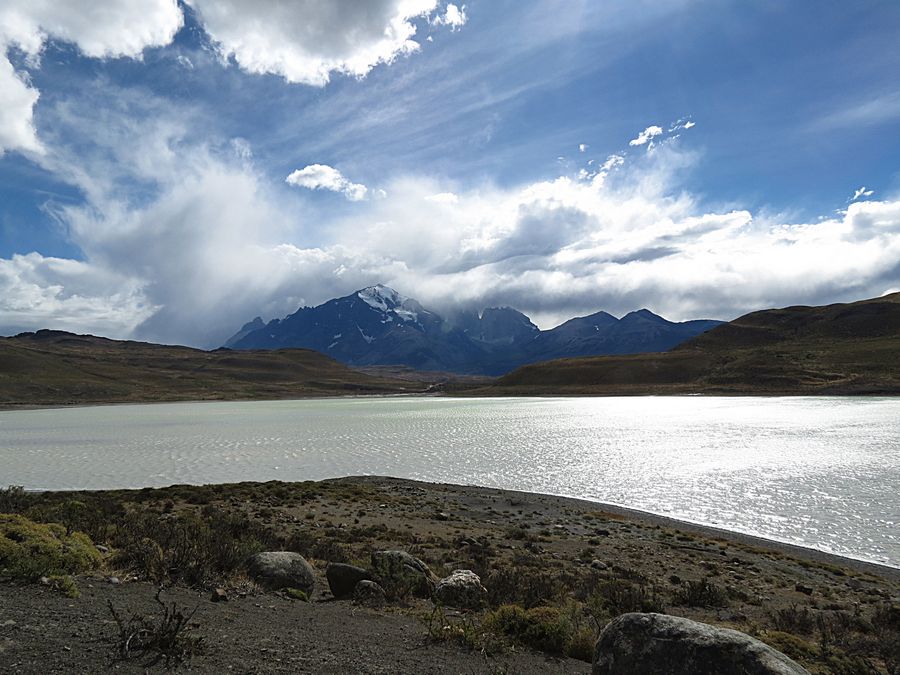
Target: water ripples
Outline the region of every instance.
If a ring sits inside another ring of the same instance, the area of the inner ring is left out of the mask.
[[[404,398],[165,404],[0,412],[0,480],[37,489],[113,488],[253,480],[305,480],[359,474],[376,474],[558,494],[609,502],[900,566],[900,401],[894,399],[637,397],[633,398],[466,399]]]

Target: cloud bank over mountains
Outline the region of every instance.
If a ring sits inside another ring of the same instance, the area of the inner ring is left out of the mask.
[[[84,262],[31,254],[0,260],[0,310],[8,331],[51,327],[215,347],[250,315],[279,316],[377,282],[384,282],[437,308],[513,305],[547,327],[572,316],[602,309],[621,314],[642,306],[674,318],[728,318],[757,307],[878,295],[897,282],[900,253],[900,201],[856,201],[835,217],[800,223],[734,208],[711,210],[679,183],[700,158],[676,132],[656,134],[654,147],[597,158],[579,152],[583,165],[572,173],[509,188],[485,183],[464,189],[421,174],[388,177],[382,199],[346,202],[356,187],[330,166],[309,165],[287,182],[338,191],[347,208],[330,210],[325,224],[300,191],[273,180],[250,160],[244,146],[196,142],[185,114],[164,111],[163,101],[130,100],[126,91],[106,92],[121,109],[92,120],[70,105],[54,111],[54,125],[94,141],[89,153],[56,148],[41,160],[56,173],[70,175],[88,197],[88,203],[58,209],[56,216],[86,256]],[[148,108],[149,123],[128,143],[134,106]],[[328,231],[328,240],[301,246],[304,230]],[[121,191],[124,184],[137,186],[133,194]]]
[[[847,208],[818,219],[766,211],[700,192],[689,179],[706,160],[703,145],[693,139],[703,119],[641,119],[610,148],[587,135],[574,138],[572,157],[534,169],[528,179],[497,181],[484,171],[463,182],[427,168],[364,174],[353,158],[370,150],[291,154],[289,137],[270,143],[288,148],[268,165],[250,140],[212,129],[208,112],[187,102],[98,77],[78,98],[44,98],[33,80],[50,41],[64,41],[88,58],[140,60],[147,49],[169,45],[191,19],[204,31],[205,52],[214,63],[289,87],[334,87],[338,76],[375,77],[371,70],[423,49],[425,33],[433,29],[454,41],[467,31],[474,8],[431,0],[344,0],[284,3],[243,0],[187,0],[186,7],[171,0],[115,0],[75,12],[48,0],[9,0],[0,7],[0,151],[25,153],[36,168],[77,191],[79,199],[49,200],[42,208],[81,255],[61,258],[30,251],[0,259],[0,333],[48,328],[216,347],[250,316],[276,317],[381,282],[438,309],[512,304],[546,328],[568,318],[603,309],[619,315],[643,306],[672,319],[731,318],[751,309],[804,302],[811,304],[876,296],[900,285],[900,196],[844,185],[838,199]],[[331,105],[311,109],[349,133],[355,125],[403,118],[406,90],[386,78],[375,86],[380,96],[362,119],[341,116],[357,102],[345,87]],[[458,115],[473,114],[485,101],[514,99],[527,86],[515,81],[504,92],[465,86],[473,100]],[[421,142],[446,148],[480,140],[496,132],[491,122],[478,138],[430,135]],[[454,64],[445,64],[447,80],[468,74]],[[433,123],[445,130],[444,116]]]

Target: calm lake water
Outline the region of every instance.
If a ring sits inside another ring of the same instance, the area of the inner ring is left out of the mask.
[[[558,494],[608,502],[900,566],[900,399],[639,397],[629,398],[460,399],[418,397],[135,405],[0,412],[0,483],[23,485],[30,489],[114,488],[279,479],[288,481],[372,474]]]

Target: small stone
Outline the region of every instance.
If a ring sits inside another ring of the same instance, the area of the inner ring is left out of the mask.
[[[477,609],[484,605],[487,598],[487,591],[482,584],[479,576],[470,570],[456,570],[449,576],[437,583],[434,593],[435,600],[443,605],[468,609]]]
[[[107,579],[108,583],[112,584],[113,585],[117,585],[121,584],[121,580],[117,577],[116,576],[112,576]]]
[[[814,589],[801,583],[797,583],[795,586],[796,591],[807,595],[811,595]]]
[[[95,545],[96,550],[102,554],[106,554],[109,553],[109,548],[103,545],[99,544]]]
[[[450,515],[445,512],[437,512],[435,515],[435,519],[441,521],[447,521],[450,519]]]
[[[397,550],[374,551],[371,558],[373,575],[387,592],[393,597],[397,597],[410,593],[418,597],[425,598],[430,597],[435,585],[439,580],[424,562],[405,551]]]
[[[315,577],[313,569],[309,564],[300,554],[286,551],[260,552],[251,557],[248,564],[248,571],[250,575],[256,582],[270,590],[278,590],[284,588],[297,588],[311,596],[315,586]]]
[[[51,581],[48,577],[44,576],[41,576],[39,580],[39,581],[42,585],[47,586],[51,585]]]
[[[356,586],[353,593],[353,602],[360,605],[373,608],[382,607],[386,601],[386,595],[384,589],[376,582],[369,580],[361,580]]]
[[[594,569],[599,570],[604,570],[608,569],[608,565],[604,562],[598,559],[591,560],[590,566]]]
[[[372,575],[365,569],[352,565],[340,563],[329,563],[325,573],[332,595],[337,599],[349,598],[353,593],[356,586],[360,581],[367,580],[372,580]]]
[[[228,602],[229,598],[225,589],[221,588],[215,588],[212,592],[210,599],[213,602]]]

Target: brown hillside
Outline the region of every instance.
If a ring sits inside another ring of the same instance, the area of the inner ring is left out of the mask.
[[[232,399],[267,399],[344,394],[398,393],[422,390],[425,385],[381,376],[368,375],[351,369],[317,352],[301,349],[255,352],[205,351],[184,347],[116,340],[56,331],[38,331],[0,340],[0,405],[47,405],[80,403]]]
[[[521,368],[497,380],[495,384],[476,393],[503,394],[673,394],[696,393],[733,394],[900,394],[900,292],[883,297],[852,303],[813,307],[800,306],[754,312],[715,328],[666,353],[616,357],[593,357],[552,361]]]

